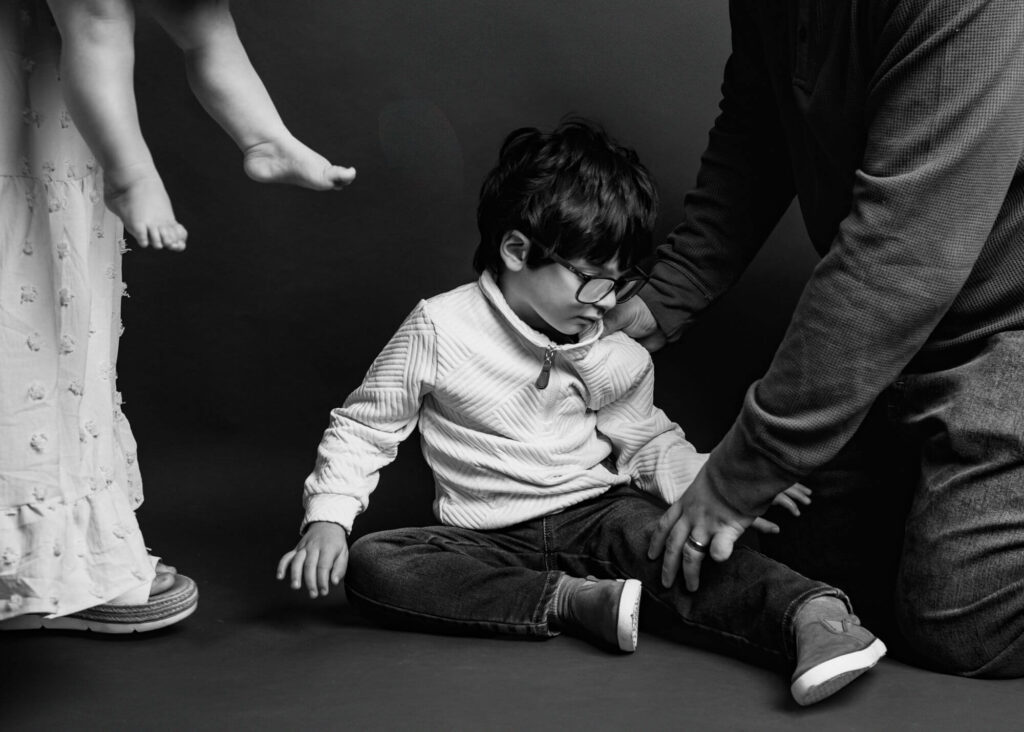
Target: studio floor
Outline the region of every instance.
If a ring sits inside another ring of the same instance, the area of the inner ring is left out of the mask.
[[[383,630],[366,622],[347,604],[341,590],[314,602],[274,580],[275,559],[294,543],[301,485],[313,451],[287,452],[215,439],[142,450],[148,498],[139,516],[149,545],[200,585],[198,612],[179,626],[143,635],[117,637],[54,631],[9,632],[0,637],[0,727],[6,730],[406,730],[669,730],[1018,730],[1024,728],[1024,681],[975,681],[927,672],[890,659],[840,694],[812,708],[799,708],[789,698],[786,680],[775,672],[645,634],[635,655],[610,655],[576,638],[561,637],[545,642],[444,637]],[[365,524],[376,529],[390,522],[396,513],[371,508]],[[389,481],[423,479],[422,467],[411,465]]]

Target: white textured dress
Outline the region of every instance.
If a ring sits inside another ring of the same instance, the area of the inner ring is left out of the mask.
[[[64,107],[58,75],[59,37],[42,0],[0,0],[0,620],[29,612],[63,615],[102,603],[152,580],[154,571],[133,512],[143,500],[134,439],[119,406],[115,367],[120,331],[120,303],[125,291],[121,275],[122,225],[103,205],[101,173]]]

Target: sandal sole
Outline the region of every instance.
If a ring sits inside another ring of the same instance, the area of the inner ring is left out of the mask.
[[[34,630],[41,629],[87,631],[108,634],[126,634],[156,630],[177,623],[193,614],[198,606],[198,591],[194,582],[187,577],[176,575],[175,586],[142,605],[99,605],[70,615],[51,618],[36,614],[17,616],[0,623],[0,630]]]

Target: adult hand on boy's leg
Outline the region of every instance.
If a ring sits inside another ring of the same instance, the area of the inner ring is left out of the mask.
[[[687,589],[692,592],[698,590],[700,569],[705,556],[709,553],[714,561],[724,561],[730,557],[735,543],[746,529],[755,522],[755,518],[738,512],[723,501],[714,489],[706,472],[703,468],[686,491],[660,518],[650,542],[648,556],[652,560],[663,554],[662,583],[666,588],[672,586],[682,568]],[[778,527],[765,521],[765,529],[777,531]]]
[[[338,586],[344,576],[347,568],[348,554],[347,536],[343,527],[338,524],[320,521],[311,523],[295,548],[282,556],[277,569],[277,579],[282,579],[289,575],[292,589],[300,589],[304,582],[311,598],[328,595],[330,585]]]

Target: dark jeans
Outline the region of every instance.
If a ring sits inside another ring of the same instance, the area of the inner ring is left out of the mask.
[[[1000,333],[960,356],[901,377],[882,397],[855,437],[831,464],[803,481],[814,490],[813,503],[798,520],[772,515],[782,526],[782,534],[761,540],[764,551],[797,569],[845,590],[871,627],[899,650],[900,643],[886,632],[886,620],[894,622],[910,660],[941,671],[979,677],[1018,677],[1024,675],[1024,331]]]
[[[481,531],[442,526],[384,531],[363,537],[352,545],[345,588],[351,601],[372,617],[411,629],[460,634],[517,634],[536,637],[554,636],[554,589],[563,573],[574,577],[635,578],[643,582],[641,617],[646,627],[662,631],[684,642],[731,652],[755,660],[793,660],[791,623],[797,609],[809,598],[824,595],[843,596],[837,590],[805,577],[745,546],[724,563],[706,562],[699,591],[687,593],[680,578],[671,589],[660,586],[661,561],[647,560],[648,541],[665,507],[660,501],[631,487],[617,487],[599,497],[556,514],[499,530]]]

